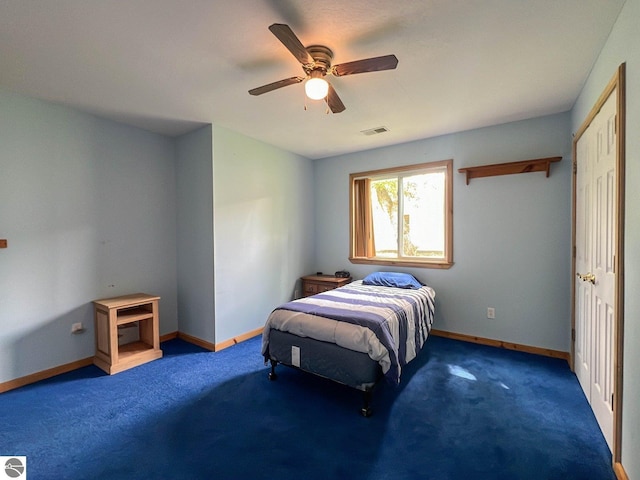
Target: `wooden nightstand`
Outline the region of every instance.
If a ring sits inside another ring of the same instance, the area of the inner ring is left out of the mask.
[[[94,359],[94,364],[109,374],[114,374],[133,367],[162,357],[162,351],[159,347],[159,330],[158,301],[160,297],[140,293],[136,294],[104,299],[94,301],[96,341],[96,353]],[[118,329],[134,323],[138,322],[139,340],[121,345],[118,341]]]
[[[345,278],[337,277],[330,275],[312,275],[301,277],[302,285],[302,291],[303,297],[307,297],[319,293],[327,291],[346,285],[352,281],[352,277]]]

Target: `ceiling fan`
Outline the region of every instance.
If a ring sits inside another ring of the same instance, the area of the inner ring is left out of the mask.
[[[305,76],[295,76],[268,84],[249,90],[250,95],[259,95],[290,85],[299,83],[306,80],[305,89],[308,97],[316,100],[325,99],[332,113],[340,113],[346,108],[333,87],[323,78],[329,74],[339,77],[353,74],[395,69],[398,63],[396,55],[389,55],[359,60],[335,65],[330,65],[334,54],[328,47],[321,45],[312,45],[305,47],[287,24],[272,24],[269,29],[284,45],[302,65]]]

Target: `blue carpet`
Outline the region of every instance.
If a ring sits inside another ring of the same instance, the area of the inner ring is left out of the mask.
[[[0,395],[0,455],[27,455],[29,479],[343,479],[615,479],[608,449],[576,379],[564,361],[435,337],[431,337],[417,359],[404,369],[400,388],[382,385],[373,393],[373,417],[360,417],[361,392],[280,365],[278,381],[270,382],[260,354],[260,337],[214,354],[178,340],[162,343],[165,358],[110,376],[91,366]]]

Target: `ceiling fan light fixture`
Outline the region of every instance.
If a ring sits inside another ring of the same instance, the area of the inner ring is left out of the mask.
[[[316,70],[316,71],[311,72],[310,77],[305,84],[305,92],[308,97],[313,100],[320,100],[326,97],[328,93],[329,86],[327,81],[322,77],[322,72]]]

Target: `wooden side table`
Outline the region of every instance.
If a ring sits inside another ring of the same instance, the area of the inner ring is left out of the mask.
[[[303,297],[307,297],[319,293],[327,291],[346,285],[352,281],[351,277],[346,278],[329,275],[312,275],[301,277],[302,285],[302,291]]]
[[[96,351],[94,359],[94,364],[109,374],[114,374],[133,367],[162,357],[162,351],[159,347],[159,327],[158,304],[160,297],[141,293],[98,300],[94,301],[96,341]],[[118,341],[118,328],[132,323],[138,321],[139,340],[122,345]]]

